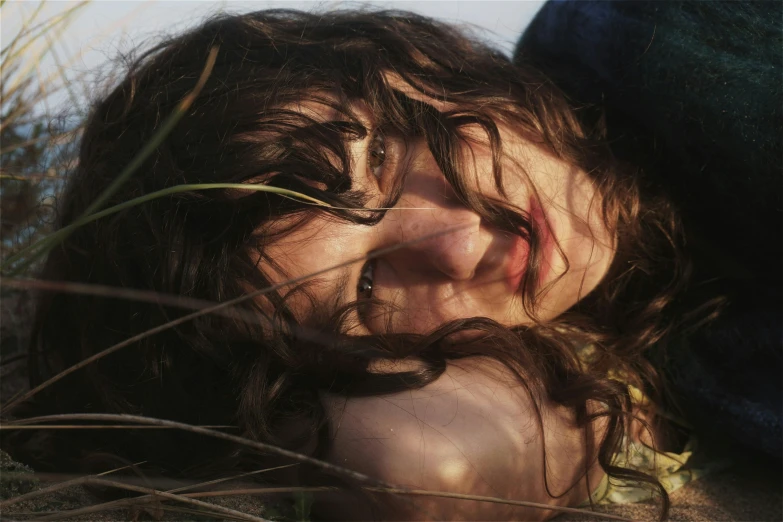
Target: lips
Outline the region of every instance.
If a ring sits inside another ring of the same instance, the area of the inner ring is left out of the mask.
[[[540,250],[541,254],[539,266],[538,286],[540,287],[547,279],[551,268],[552,251],[554,246],[554,241],[550,224],[544,208],[540,204],[537,198],[531,197],[530,204],[530,212],[540,243]]]
[[[551,267],[551,254],[554,243],[545,211],[535,197],[530,197],[529,214],[541,245],[540,250],[541,254],[537,286],[539,287],[547,280]],[[515,235],[507,254],[506,279],[510,291],[516,293],[527,268],[530,249],[528,241],[521,237]]]
[[[507,261],[505,269],[506,273],[506,279],[510,292],[515,293],[518,291],[522,278],[525,273],[527,265],[527,260],[529,253],[529,243],[523,238],[514,234],[513,241],[507,255]]]

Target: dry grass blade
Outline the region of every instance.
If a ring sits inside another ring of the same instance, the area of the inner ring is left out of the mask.
[[[0,179],[8,179],[20,181],[43,180],[47,180],[66,179],[65,175],[43,173],[39,174],[27,174],[21,175],[5,174],[0,171]]]
[[[182,507],[170,506],[161,504],[156,508],[165,511],[192,515],[196,515],[202,517],[206,516],[216,518],[219,514],[213,511],[205,510],[190,509]],[[222,520],[244,520],[225,513],[220,513],[218,517]]]
[[[37,290],[61,292],[151,303],[180,308],[195,310],[202,310],[206,308],[216,306],[215,302],[183,296],[152,291],[101,285],[63,281],[53,281],[30,279],[13,279],[5,278],[0,280],[0,287],[28,290]],[[259,321],[259,316],[253,313],[249,313],[243,310],[231,310],[215,313],[229,318],[242,320],[254,324]]]
[[[200,93],[211,73],[217,59],[218,47],[214,46],[210,50],[204,67],[193,89],[180,101],[173,114],[171,114],[149,141],[117,177],[88,207],[84,212],[84,216],[90,215],[102,207],[107,200],[118,190],[153,152],[159,147],[161,143],[170,133],[187,111]]]
[[[111,184],[90,204],[83,214],[82,218],[88,217],[102,207],[111,196],[118,191],[129,178],[141,165],[161,144],[183,117],[206,83],[216,61],[218,48],[212,47],[207,58],[204,68],[195,86],[179,103],[171,115],[169,115],[152,137],[125,167]],[[64,240],[72,232],[73,228],[66,227],[19,253],[3,263],[3,268],[18,260],[22,260],[21,264],[15,268],[14,273],[18,273],[23,270],[39,257],[46,254],[50,249]]]
[[[81,476],[75,478],[66,480],[52,486],[31,492],[0,502],[0,509],[23,501],[32,500],[41,496],[73,486],[80,485],[86,477]],[[135,466],[142,464],[147,461],[143,461],[140,463],[136,463],[107,471],[96,475],[98,477],[103,476]],[[25,473],[18,474],[24,476],[31,474]],[[43,476],[40,474],[32,474],[34,476]]]
[[[72,19],[75,12],[89,4],[89,0],[84,0],[69,8],[56,16],[45,20],[32,27],[28,27],[38,16],[45,2],[40,2],[36,10],[24,24],[22,28],[12,41],[4,48],[0,51],[0,55],[5,63],[12,63],[31,45],[40,37],[50,31],[63,22],[68,22]],[[16,45],[24,38],[30,38],[20,49],[15,49]]]
[[[182,184],[173,186],[126,201],[95,213],[86,213],[72,223],[60,229],[3,261],[2,268],[4,270],[27,256],[28,258],[21,268],[23,268],[33,260],[45,253],[55,245],[63,241],[76,229],[86,224],[104,217],[158,198],[178,193],[199,190],[230,189],[267,192],[291,197],[312,203],[319,206],[329,206],[316,199],[300,193],[285,189],[259,184],[212,183],[210,184]],[[14,271],[17,273],[22,269],[18,268]]]
[[[81,45],[81,49],[71,55],[67,62],[63,62],[63,68],[67,69],[71,68],[84,58],[84,50],[97,48],[101,42],[104,42],[108,35],[113,35],[123,31],[123,28],[131,26],[133,20],[147,8],[146,2],[139,2],[137,7],[126,16],[115,21],[110,26],[104,27],[101,31],[96,33]],[[49,74],[39,82],[45,85],[51,85],[56,78],[62,76],[59,70]],[[90,94],[90,90],[84,90],[84,98],[89,100]],[[62,45],[65,41],[58,42]],[[58,89],[65,87],[61,85]]]
[[[74,486],[82,485],[87,477],[81,477],[69,480],[44,488],[34,491],[15,497],[10,498],[0,502],[0,511],[16,503],[37,499],[36,498]]]
[[[80,102],[79,97],[77,96],[72,87],[72,82],[68,80],[65,68],[54,45],[55,42],[60,40],[60,37],[66,26],[62,26],[53,39],[47,32],[43,36],[46,41],[49,53],[53,59],[62,84],[65,88],[73,107],[80,107]],[[38,83],[42,85],[46,85],[42,82]]]
[[[298,465],[298,463],[284,465],[252,471],[209,481],[186,486],[173,490],[167,491],[171,493],[179,493],[189,489],[198,488],[222,483],[240,478],[256,475],[273,471],[292,467]]]
[[[24,353],[5,358],[0,359],[0,367],[2,367],[11,364],[20,360],[25,359],[28,357],[28,353]]]
[[[624,522],[636,522],[626,517],[582,509],[565,507],[527,501],[513,500],[493,497],[425,490],[410,490],[398,488],[384,488],[366,487],[371,491],[412,496],[425,496],[475,501],[508,505],[575,514],[606,520],[616,520]],[[338,491],[339,488],[326,486],[310,487],[290,486],[292,487],[266,487],[184,493],[179,496],[193,499],[239,496],[275,495],[289,493],[313,493],[333,491]],[[47,522],[69,517],[120,508],[154,500],[153,495],[131,499],[125,499],[104,504],[56,514],[40,519]]]
[[[291,459],[296,462],[310,464],[329,472],[354,480],[364,485],[369,485],[379,487],[392,487],[392,486],[361,473],[295,452],[272,445],[209,429],[174,421],[140,416],[121,414],[59,414],[17,420],[0,425],[0,430],[6,430],[13,429],[19,426],[26,426],[46,422],[69,421],[99,421],[133,423],[161,426],[165,426],[185,431],[228,441],[263,452],[274,454]],[[1,508],[4,503],[0,503]]]
[[[215,512],[228,515],[235,518],[252,522],[268,522],[267,520],[259,517],[221,506],[204,502],[179,495],[142,487],[90,476],[58,484],[44,489],[49,493],[77,485],[86,485],[110,487],[146,494],[195,506]],[[30,499],[29,493],[0,503],[0,508],[18,502],[23,498]],[[39,493],[45,490],[40,490],[34,493]]]
[[[427,496],[445,498],[450,498],[458,500],[468,500],[517,506],[568,513],[584,515],[592,517],[627,522],[635,522],[634,520],[615,515],[601,513],[579,508],[571,508],[540,503],[499,498],[437,491],[365,487],[372,491],[413,496]],[[192,493],[183,495],[192,498],[203,498],[221,496],[256,495],[264,495],[300,492],[314,492],[335,491],[339,488],[327,487],[273,487],[269,488],[253,488]]]
[[[175,429],[169,426],[145,426],[121,424],[115,425],[61,425],[29,426],[16,426],[12,429],[19,430],[82,430],[99,429],[103,430],[110,429],[128,429],[145,430]],[[205,425],[196,427],[211,429],[236,429],[236,426],[220,425]]]
[[[224,433],[173,421],[128,415],[108,414],[64,414],[25,419],[2,425],[0,429],[13,429],[17,426],[34,424],[41,422],[69,420],[87,420],[125,422],[135,422],[152,425],[167,426],[232,442],[264,452],[272,453],[289,458],[298,462],[311,464],[325,470],[357,481],[367,490],[403,495],[431,496],[515,505],[539,509],[578,514],[628,522],[634,522],[629,519],[582,509],[562,507],[539,503],[490,497],[424,490],[410,490],[383,483],[368,476],[327,462],[271,445]],[[234,490],[234,494],[266,494],[305,491],[303,488],[292,487],[290,488],[265,488]],[[160,494],[166,498],[166,494],[176,498],[195,496],[200,497],[231,494],[223,492],[203,492],[179,495],[168,493],[163,494],[149,490],[150,495]],[[20,497],[0,503],[0,508],[18,502]],[[138,491],[149,488],[138,488],[133,491]],[[310,488],[306,491],[322,491]],[[69,481],[70,485],[79,480]]]
[[[417,490],[386,488],[365,488],[373,491],[414,496],[426,496],[444,498],[450,498],[458,500],[468,500],[519,506],[539,509],[556,511],[562,513],[567,513],[583,515],[591,517],[612,520],[617,520],[625,522],[635,522],[634,520],[616,515],[592,511],[585,509],[564,507],[525,501],[511,500],[494,497],[492,497],[426,490]]]
[[[81,362],[66,369],[32,389],[14,398],[1,408],[0,414],[4,415],[10,412],[16,407],[45,388],[78,370],[121,349],[131,345],[141,340],[207,314],[217,313],[244,302],[288,286],[298,284],[312,278],[340,268],[381,256],[401,248],[445,234],[451,233],[461,227],[452,227],[383,249],[377,250],[372,254],[355,258],[300,277],[288,280],[238,297],[189,314],[131,337],[89,357]]]
[[[267,495],[272,495],[284,493],[299,493],[310,492],[308,493],[335,491],[339,491],[338,487],[324,486],[307,487],[305,486],[292,486],[288,487],[277,487],[249,488],[229,490],[209,491],[182,494],[190,498],[204,498],[228,496]]]
[[[116,468],[98,474],[95,476],[103,476],[120,471],[127,469],[135,468],[142,465],[147,462],[146,459],[145,461],[141,461]]]
[[[39,2],[34,12],[22,22],[22,26],[11,42],[0,51],[0,58],[3,58],[2,62],[3,66],[0,69],[5,70],[9,64],[15,64],[7,55],[11,53],[22,38],[28,33],[30,26],[40,13],[44,6],[44,2]]]
[[[51,516],[41,519],[41,521],[52,521],[75,516],[80,516],[93,513],[141,505],[159,500],[155,495],[144,495],[144,496],[128,499],[121,499],[86,507],[52,514]],[[272,471],[298,465],[296,464],[291,464],[244,473],[230,477],[185,486],[167,491],[168,494],[180,493],[188,489],[199,487],[203,487],[243,477]]]
[[[182,507],[168,506],[162,504],[156,508],[165,511],[201,516],[208,516],[215,517],[219,516],[221,519],[232,520],[245,520],[239,518],[233,517],[227,514],[223,513],[218,514],[213,511],[203,510],[189,509]],[[70,512],[56,511],[22,511],[13,513],[14,516],[35,517],[34,520],[41,522],[45,520],[59,520],[63,518],[69,518],[59,516]],[[49,518],[49,516],[56,516],[59,518]]]
[[[73,140],[76,133],[72,131],[70,132],[65,132],[55,135],[45,135],[19,142],[4,148],[0,148],[0,155],[6,154],[29,146],[37,144],[43,141],[60,142],[69,138]],[[5,174],[1,175],[7,178],[18,179],[18,177]]]
[[[5,62],[9,64],[16,64],[22,62],[22,55],[35,45],[51,31],[62,29],[73,21],[75,12],[90,2],[86,0],[56,16],[46,20],[31,29],[21,31],[10,45],[2,50]],[[30,56],[24,57],[24,62],[27,62],[27,66],[15,75],[16,79],[5,86],[4,95],[10,98],[24,86],[30,74],[45,55],[50,52],[52,42],[47,42],[46,46],[38,52],[36,56]],[[27,41],[14,51],[13,47],[25,37],[29,37]],[[4,76],[4,82],[9,82],[9,78]],[[31,19],[37,18],[38,10]]]

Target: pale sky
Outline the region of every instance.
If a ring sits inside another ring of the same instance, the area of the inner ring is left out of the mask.
[[[510,55],[516,41],[543,3],[543,0],[487,1],[365,1],[361,2],[329,1],[221,1],[123,1],[95,0],[79,10],[73,21],[55,40],[54,53],[49,53],[37,65],[39,76],[45,78],[51,75],[60,76],[59,71],[63,71],[72,83],[72,96],[80,98],[92,90],[96,80],[95,72],[117,55],[162,34],[175,33],[197,24],[208,15],[222,10],[238,13],[278,7],[321,11],[340,8],[365,7],[390,8],[408,10],[474,29],[474,33]],[[12,0],[4,6],[0,15],[0,40],[4,49],[18,32],[24,18],[29,18],[41,2]],[[75,1],[50,1],[44,6],[37,19],[41,21],[75,6]],[[73,101],[64,91],[51,97],[49,104],[56,105]],[[63,65],[58,71],[55,59]]]

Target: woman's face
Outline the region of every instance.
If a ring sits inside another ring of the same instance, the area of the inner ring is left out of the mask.
[[[315,301],[295,295],[288,303],[301,320],[306,321],[315,306],[328,309],[371,297],[390,303],[392,307],[367,311],[353,321],[351,333],[426,333],[451,320],[483,316],[508,326],[531,323],[531,315],[524,308],[518,287],[525,270],[529,248],[525,239],[490,226],[482,217],[459,202],[423,139],[407,142],[370,133],[364,139],[351,143],[353,183],[372,196],[369,206],[379,206],[386,199],[402,169],[406,170],[401,197],[376,226],[354,224],[321,214],[269,246],[266,251],[285,273],[268,266],[262,267],[277,283],[322,271],[309,281],[308,291]],[[483,196],[504,200],[528,213],[541,238],[542,250],[534,311],[542,322],[560,315],[594,289],[606,272],[614,255],[614,235],[601,218],[601,199],[585,172],[559,160],[510,129],[498,124],[503,146],[503,184],[508,199],[502,198],[494,184],[491,151],[484,132],[477,127],[464,129],[468,142],[461,151],[469,184]],[[336,117],[324,106],[308,105],[297,109],[327,121]],[[371,114],[360,106],[355,109],[366,128],[372,128]],[[346,265],[324,273],[325,267]]]

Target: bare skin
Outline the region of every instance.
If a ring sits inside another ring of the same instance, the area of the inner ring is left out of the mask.
[[[360,289],[368,267],[363,258],[378,252],[372,263],[371,296],[391,303],[398,311],[390,318],[379,311],[362,319],[354,318],[355,334],[384,333],[389,326],[393,332],[426,333],[448,321],[469,317],[487,317],[509,326],[532,323],[530,315],[522,307],[518,287],[529,252],[523,239],[494,228],[458,200],[422,139],[405,145],[392,138],[384,140],[384,163],[373,162],[372,153],[381,145],[370,136],[352,145],[355,184],[374,197],[368,206],[377,206],[384,200],[403,164],[408,166],[402,195],[396,206],[375,226],[370,227],[319,216],[268,247],[267,252],[284,268],[285,274],[264,266],[278,281],[305,276],[354,259],[353,265],[313,277],[309,291],[318,307],[337,299],[341,305],[364,297]],[[529,214],[545,239],[536,307],[537,320],[545,321],[557,317],[594,289],[606,272],[614,255],[614,234],[600,218],[600,197],[586,173],[555,158],[501,125],[505,155],[503,179],[509,202]],[[482,133],[469,128],[470,147],[463,151],[468,169],[466,179],[475,181],[475,189],[489,198],[502,199],[492,181],[491,152]],[[292,301],[292,308],[305,320],[311,311],[305,299]],[[301,107],[302,112],[311,112],[327,121],[335,116],[323,107]],[[366,126],[372,127],[371,117],[365,113]],[[357,105],[357,112],[362,117],[362,107]]]
[[[584,431],[576,427],[568,411],[545,400],[539,401],[544,429],[540,431],[532,399],[510,372],[498,362],[487,358],[474,358],[451,365],[443,376],[421,389],[382,397],[360,398],[324,397],[332,422],[334,441],[328,460],[403,487],[523,500],[561,506],[579,505],[599,482],[603,472],[593,456],[586,456]],[[546,520],[557,513],[551,510],[518,507],[494,503],[427,497],[414,497],[386,505],[379,514],[385,519],[412,520]],[[369,519],[374,513],[361,510],[362,504],[334,501],[321,507],[340,519]]]
[[[362,298],[368,285],[372,296],[393,303],[398,311],[390,317],[379,313],[352,319],[351,332],[358,334],[397,332],[425,333],[450,320],[478,316],[491,318],[506,326],[529,324],[533,320],[521,305],[517,287],[529,252],[519,238],[491,227],[478,214],[460,204],[424,142],[402,143],[370,136],[352,145],[354,182],[374,196],[371,206],[382,202],[402,164],[408,166],[402,197],[376,226],[370,227],[317,217],[266,249],[285,271],[263,268],[278,281],[305,276],[331,265],[357,260],[345,270],[335,270],[313,278],[308,289],[317,307],[334,301],[341,285],[344,291],[339,304]],[[584,430],[575,426],[569,412],[542,397],[532,399],[511,373],[496,361],[479,357],[450,364],[443,376],[421,389],[392,395],[347,399],[326,394],[322,397],[333,426],[333,441],[328,460],[392,483],[415,488],[508,498],[558,505],[578,505],[599,481],[603,471],[586,451]],[[608,269],[615,252],[612,228],[599,219],[600,197],[587,174],[559,160],[507,128],[500,126],[505,156],[503,167],[507,201],[529,214],[548,242],[537,287],[537,319],[544,321],[558,316],[595,288]],[[385,506],[381,513],[364,511],[360,505],[333,497],[319,509],[341,519],[365,519],[379,515],[391,519],[508,520],[543,520],[555,514],[551,511],[479,502],[422,497]],[[469,144],[463,152],[474,189],[491,198],[501,198],[492,182],[490,149],[482,132],[466,128]],[[304,322],[313,310],[309,300],[295,297],[288,304]],[[336,117],[321,105],[304,105],[298,109],[327,121]],[[368,128],[372,128],[372,117],[358,104],[355,111]],[[363,256],[383,251],[372,263],[371,279]],[[538,425],[537,404],[543,426]]]

